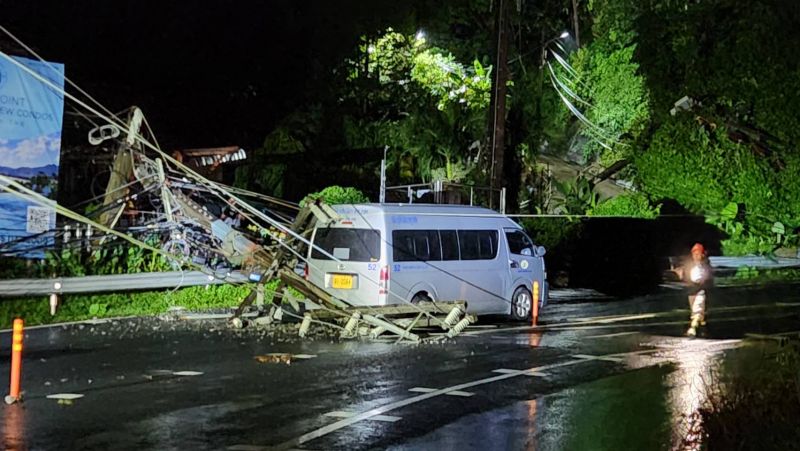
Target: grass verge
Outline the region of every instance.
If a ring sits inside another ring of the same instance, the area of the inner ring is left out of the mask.
[[[253,284],[243,285],[219,285],[188,287],[175,291],[151,291],[86,295],[65,295],[55,315],[51,316],[49,310],[49,301],[47,297],[38,297],[7,299],[0,299],[0,329],[10,328],[14,318],[23,318],[26,325],[34,325],[65,322],[107,317],[157,315],[165,312],[171,307],[183,307],[189,310],[203,310],[238,306],[241,301],[252,290]],[[276,288],[277,281],[265,285],[266,291]]]
[[[781,346],[769,346],[761,350],[762,356],[752,356],[734,372],[735,376],[723,381],[710,392],[708,403],[699,411],[707,437],[707,450],[800,450],[800,428],[797,423],[800,416],[800,340]]]

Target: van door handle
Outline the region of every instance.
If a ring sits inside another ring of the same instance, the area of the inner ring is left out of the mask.
[[[510,267],[513,268],[517,268],[519,267],[519,263],[515,260],[509,260]]]

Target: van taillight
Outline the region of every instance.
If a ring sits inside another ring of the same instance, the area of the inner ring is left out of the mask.
[[[389,272],[389,266],[383,266],[380,271],[379,282],[379,294],[388,294]]]
[[[309,280],[309,263],[306,263],[305,267],[304,265],[304,276],[305,280]]]

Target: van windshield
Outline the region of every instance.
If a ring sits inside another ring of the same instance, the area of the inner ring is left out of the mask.
[[[367,229],[333,228],[321,228],[316,231],[314,242],[314,246],[311,257],[315,259],[326,260],[332,259],[319,250],[320,247],[326,252],[343,261],[370,262],[377,262],[380,258],[380,235],[377,230]]]

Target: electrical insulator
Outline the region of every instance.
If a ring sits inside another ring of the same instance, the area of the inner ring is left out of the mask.
[[[341,334],[342,337],[347,337],[352,336],[354,332],[359,320],[361,316],[360,312],[356,311],[352,315],[346,324]]]
[[[460,321],[453,327],[447,333],[448,337],[452,338],[459,334],[470,325],[470,319],[467,317]]]
[[[311,315],[307,313],[304,316],[303,320],[301,323],[299,331],[299,336],[301,337],[305,337],[310,327],[311,323]]]
[[[462,312],[460,306],[455,306],[448,314],[442,323],[442,329],[448,329],[454,326],[457,322]]]

